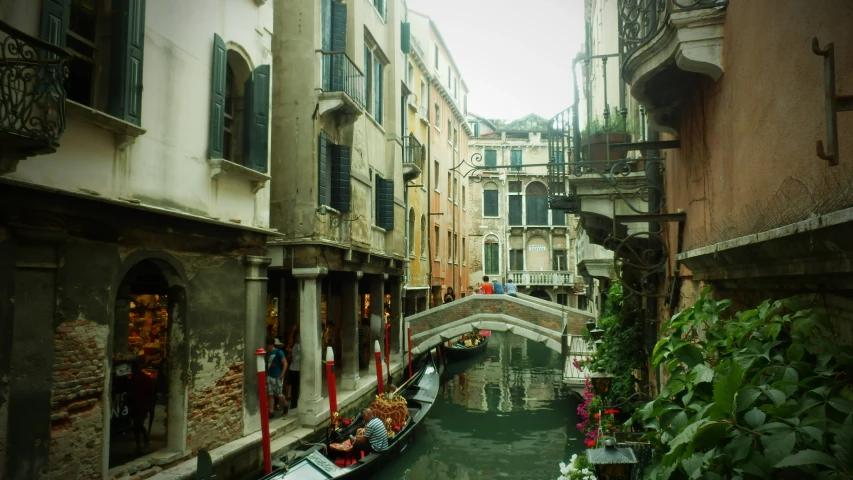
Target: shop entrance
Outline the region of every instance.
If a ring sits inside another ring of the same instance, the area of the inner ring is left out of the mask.
[[[180,369],[171,363],[182,365],[181,356],[183,333],[182,316],[185,290],[178,283],[169,266],[154,260],[144,260],[134,265],[123,278],[117,292],[113,333],[113,358],[110,382],[109,437],[109,468],[130,462],[149,453],[170,447],[170,439],[174,439],[175,421],[185,413],[172,414],[170,407],[181,394]]]

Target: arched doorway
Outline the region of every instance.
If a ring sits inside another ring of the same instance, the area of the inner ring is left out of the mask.
[[[112,333],[112,360],[111,375],[107,382],[109,390],[105,449],[108,449],[109,469],[158,450],[184,450],[186,439],[186,366],[187,362],[186,297],[183,279],[169,261],[157,258],[147,258],[134,262],[128,262],[128,267],[117,288]]]

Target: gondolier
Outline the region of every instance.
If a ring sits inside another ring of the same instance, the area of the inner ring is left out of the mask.
[[[364,438],[359,440],[356,436],[351,436],[355,448],[366,453],[382,452],[388,449],[388,433],[381,419],[374,416],[372,409],[368,408],[362,412],[362,417],[365,421],[364,434]]]

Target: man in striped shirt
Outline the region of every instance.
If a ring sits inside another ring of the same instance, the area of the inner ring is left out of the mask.
[[[351,437],[356,449],[361,450],[368,454],[376,452],[381,452],[388,449],[388,434],[384,424],[381,419],[375,417],[372,410],[369,408],[363,411],[362,416],[365,422],[364,434],[366,441],[362,442],[358,441],[355,437]]]

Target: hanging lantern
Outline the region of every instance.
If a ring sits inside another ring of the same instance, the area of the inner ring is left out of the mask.
[[[634,466],[638,461],[632,449],[628,448],[617,447],[614,439],[605,439],[603,448],[589,449],[585,452],[589,462],[595,470],[596,477],[601,480],[629,480]]]
[[[612,381],[614,377],[612,374],[606,373],[602,367],[599,367],[597,372],[590,374],[590,381],[596,394],[603,397],[609,393]]]
[[[603,336],[604,330],[597,327],[589,332],[591,335],[596,341],[601,340],[602,336]]]
[[[587,331],[591,332],[596,327],[596,323],[594,320],[590,319],[585,324]]]

